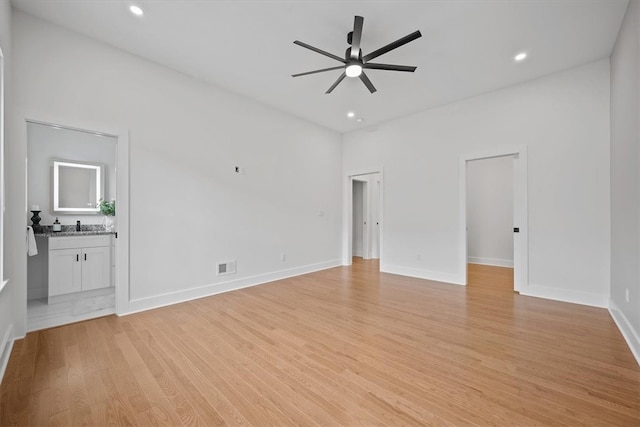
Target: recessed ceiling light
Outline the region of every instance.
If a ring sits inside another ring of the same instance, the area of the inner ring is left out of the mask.
[[[130,12],[137,16],[142,16],[144,13],[142,9],[138,6],[134,5],[131,5],[129,8]]]
[[[347,113],[347,115],[349,118],[353,118],[355,115],[355,113],[351,111]]]
[[[515,61],[520,62],[527,58],[527,53],[523,52],[521,52],[514,57]]]
[[[365,120],[362,118],[358,118],[355,120],[359,123],[361,123]]]

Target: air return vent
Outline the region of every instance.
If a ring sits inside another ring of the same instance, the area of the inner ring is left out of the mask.
[[[234,260],[230,261],[218,262],[216,271],[218,276],[231,274],[235,274],[236,272],[236,262],[237,261]]]

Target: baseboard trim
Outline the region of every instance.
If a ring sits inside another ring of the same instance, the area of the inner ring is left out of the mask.
[[[341,260],[333,260],[324,262],[302,266],[284,270],[232,280],[224,282],[188,289],[163,294],[151,297],[130,300],[127,309],[117,313],[119,316],[126,315],[171,305],[223,293],[263,284],[331,268],[342,266]]]
[[[613,300],[610,299],[608,309],[610,314],[628,345],[639,366],[640,364],[640,334],[636,331],[623,313]]]
[[[409,267],[386,264],[381,264],[380,269],[381,272],[394,274],[411,277],[457,285],[464,285],[463,281],[456,275],[448,273],[430,271],[413,267]]]
[[[10,324],[5,334],[0,343],[0,383],[1,383],[5,373],[11,353],[15,339],[12,337],[13,333],[13,324]]]
[[[541,298],[564,302],[565,302],[602,308],[608,308],[608,299],[606,295],[595,294],[578,291],[574,291],[540,286],[530,285],[518,292],[522,295]]]
[[[469,256],[467,260],[468,263],[478,264],[485,265],[503,267],[514,268],[514,260],[504,259],[487,258],[481,257],[473,257]]]

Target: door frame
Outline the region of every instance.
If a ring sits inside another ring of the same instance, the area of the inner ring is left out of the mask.
[[[459,231],[460,240],[459,265],[463,284],[467,285],[467,215],[466,211],[467,189],[467,163],[470,161],[509,156],[514,156],[513,168],[514,226],[519,228],[519,232],[514,234],[514,290],[519,292],[527,290],[529,284],[528,273],[528,171],[527,146],[500,147],[467,154],[460,156],[459,167],[459,204],[460,208]]]
[[[70,130],[90,133],[103,136],[116,138],[116,192],[118,204],[117,227],[117,236],[114,240],[116,262],[115,271],[115,314],[120,316],[129,313],[130,295],[130,265],[129,261],[130,245],[130,214],[129,155],[130,151],[129,144],[129,133],[127,129],[86,121],[82,121],[54,116],[49,114],[37,112],[26,113],[23,122],[24,142],[28,144],[27,123],[32,123],[63,128]],[[26,307],[27,299],[25,298],[24,304],[25,326],[27,313]],[[28,185],[25,185],[24,199],[26,203]]]
[[[384,177],[382,167],[375,168],[356,170],[344,174],[343,187],[343,265],[348,266],[352,265],[353,216],[353,178],[358,176],[378,173],[380,178],[380,188],[378,201],[379,231],[379,255],[380,265],[382,265],[383,255],[383,249],[384,205],[383,201],[384,193]],[[364,248],[367,254],[370,249]],[[368,235],[370,231],[364,232]],[[370,225],[370,221],[368,220],[368,225]]]

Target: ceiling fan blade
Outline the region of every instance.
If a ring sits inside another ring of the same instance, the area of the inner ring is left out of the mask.
[[[363,61],[366,62],[404,45],[416,39],[421,37],[420,31],[416,31],[410,34],[387,45],[375,51],[370,53],[362,58]]]
[[[372,83],[363,71],[360,75],[360,78],[361,80],[369,90],[372,93],[376,92],[377,90],[373,85]]]
[[[326,94],[330,94],[338,85],[346,76],[346,74],[344,71],[341,75],[334,83],[325,93]]]
[[[360,48],[361,40],[363,25],[364,18],[360,16],[355,16],[354,23],[354,27],[352,37],[352,41],[351,45],[350,56],[352,60],[358,60],[360,55]]]
[[[296,74],[292,75],[292,77],[296,77],[313,74],[318,73],[335,70],[342,69],[344,69],[344,66],[335,66],[337,67],[333,67],[322,69],[306,72]]]
[[[414,66],[395,65],[389,64],[365,63],[362,68],[369,69],[385,70],[396,71],[413,72],[418,68]]]
[[[293,43],[302,47],[306,48],[315,52],[336,60],[342,63],[347,63],[344,59],[325,51],[307,44],[303,42],[297,40],[293,42]]]

